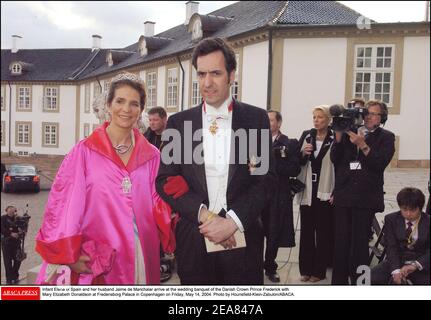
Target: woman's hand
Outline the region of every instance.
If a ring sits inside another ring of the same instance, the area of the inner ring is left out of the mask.
[[[314,149],[312,144],[306,143],[303,148],[302,153],[304,157],[309,155],[313,152],[313,148]]]
[[[89,262],[90,262],[90,257],[86,256],[80,256],[78,260],[78,261],[73,264],[68,265],[72,271],[79,274],[82,273],[92,273],[91,269],[87,267],[86,263]]]

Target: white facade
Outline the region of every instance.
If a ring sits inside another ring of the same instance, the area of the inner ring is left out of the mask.
[[[299,138],[303,130],[310,129],[312,125],[312,107],[323,104],[331,105],[337,103],[345,104],[347,38],[305,38],[301,39],[284,39],[284,51],[281,110],[283,121],[282,131],[286,133],[293,138]],[[399,137],[398,160],[424,160],[429,159],[430,151],[430,62],[430,46],[429,37],[405,37],[404,42],[402,76],[401,81],[401,101],[399,114],[389,114],[388,120],[385,127]],[[244,65],[247,70],[251,65]],[[248,99],[244,94],[243,100]]]
[[[428,37],[406,37],[404,41],[403,71],[401,97],[401,106],[399,115],[390,115],[386,127],[397,135],[400,139],[399,156],[400,160],[406,159],[413,160],[429,159],[430,155],[430,50],[430,43]]]
[[[302,131],[312,128],[312,107],[319,105],[346,104],[346,87],[353,87],[353,83],[346,84],[349,65],[348,49],[350,39],[344,37],[306,38],[287,38],[283,40],[283,56],[282,67],[277,61],[273,61],[273,71],[282,68],[281,89],[281,106],[270,106],[281,111],[283,118],[282,131],[293,138],[299,138]],[[31,84],[32,97],[31,112],[16,112],[17,85],[13,84],[10,91],[7,83],[2,83],[2,93],[5,105],[1,112],[2,125],[5,124],[5,144],[1,146],[1,152],[7,153],[9,140],[9,100],[12,104],[12,128],[11,132],[12,152],[26,151],[30,153],[65,155],[76,142],[91,133],[99,124],[99,120],[94,113],[92,106],[98,81],[92,79],[78,85],[65,85],[55,84],[59,89],[59,112],[45,112],[43,106],[45,84]],[[403,41],[401,88],[399,114],[390,114],[385,128],[391,130],[399,139],[398,160],[429,160],[430,128],[430,44],[428,36],[404,36]],[[249,44],[237,49],[239,56],[239,88],[241,101],[263,108],[267,108],[268,54],[268,40]],[[149,68],[143,67],[137,72],[145,81],[147,71],[157,72],[156,105],[166,107],[167,101],[167,68],[177,68],[178,99],[176,108],[168,110],[169,116],[175,110],[181,110],[181,101],[185,110],[191,107],[191,94],[192,74],[196,72],[190,60],[181,61],[184,71],[184,96],[182,100],[182,70],[177,61]],[[31,146],[15,146],[15,124],[17,122],[31,122]],[[58,146],[44,146],[42,139],[42,123],[58,123]],[[113,76],[101,79],[101,91],[107,90],[107,84]],[[401,59],[395,55],[394,59]]]
[[[17,85],[13,84],[10,91],[8,85],[5,85],[5,110],[1,112],[1,118],[2,124],[5,124],[5,145],[1,145],[1,152],[5,153],[9,152],[9,101],[11,101],[11,128],[10,133],[11,149],[12,153],[25,152],[29,154],[35,154],[62,155],[66,154],[75,143],[76,103],[76,86],[72,85],[55,85],[59,90],[59,112],[48,112],[44,111],[44,85],[34,84],[24,86],[31,87],[31,111],[17,111]],[[31,123],[30,138],[27,145],[17,145],[16,128],[17,123]],[[50,124],[56,126],[55,138],[56,145],[48,146],[44,142],[43,124]]]
[[[312,128],[312,107],[324,104],[331,105],[337,103],[344,103],[346,56],[347,40],[343,38],[309,38],[305,39],[284,39],[284,52],[282,90],[281,91],[282,99],[281,111],[283,118],[283,122],[282,131],[292,138],[299,138],[304,130]]]
[[[264,41],[259,43],[250,45],[243,48],[243,53],[242,60],[243,66],[241,66],[242,72],[241,95],[241,100],[246,103],[266,109],[267,99],[268,68],[268,41]],[[273,66],[273,68],[277,68],[277,66]]]

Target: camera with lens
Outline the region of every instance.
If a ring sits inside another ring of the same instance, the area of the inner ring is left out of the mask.
[[[280,146],[278,147],[274,147],[273,150],[274,154],[276,157],[285,158],[287,157],[288,148],[285,146]]]
[[[365,107],[355,105],[354,101],[348,103],[346,107],[342,105],[336,104],[331,106],[329,110],[332,117],[332,122],[331,126],[334,131],[344,132],[350,130],[354,131],[364,124],[364,119],[368,112],[368,111]]]
[[[16,228],[20,239],[24,238],[26,233],[27,233],[28,228],[30,219],[32,217],[27,213],[25,213],[21,216],[16,216],[15,219],[15,228]]]

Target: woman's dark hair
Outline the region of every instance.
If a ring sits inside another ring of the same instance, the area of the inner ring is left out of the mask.
[[[107,104],[109,105],[111,104],[113,100],[115,95],[115,91],[119,88],[124,86],[128,86],[134,89],[139,93],[140,99],[140,107],[141,113],[144,109],[146,100],[146,92],[144,86],[141,82],[132,80],[130,79],[124,78],[112,82],[110,86],[109,92],[107,98]]]
[[[397,195],[397,202],[399,207],[406,207],[410,209],[414,209],[418,208],[421,210],[423,209],[425,201],[425,197],[421,190],[418,189],[413,187],[406,187],[401,190]]]
[[[197,61],[198,57],[207,55],[213,52],[220,51],[223,53],[225,60],[225,66],[228,73],[229,74],[236,69],[237,65],[236,60],[235,53],[231,47],[221,38],[208,38],[203,40],[198,43],[193,52],[192,59],[192,64],[197,71]]]

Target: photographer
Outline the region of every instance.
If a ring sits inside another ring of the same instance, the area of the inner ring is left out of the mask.
[[[271,197],[268,209],[263,214],[263,221],[266,238],[266,246],[264,267],[265,273],[271,282],[280,282],[280,278],[276,271],[278,266],[275,261],[279,247],[295,247],[295,239],[293,221],[293,213],[291,189],[289,179],[298,175],[300,170],[299,159],[299,142],[295,139],[290,139],[279,131],[282,123],[282,117],[280,113],[269,109],[268,114],[273,143],[272,148],[274,155],[276,167],[276,184],[274,184],[274,192],[270,192]]]
[[[3,256],[6,275],[7,284],[14,284],[18,283],[19,273],[19,269],[21,264],[21,260],[19,260],[17,255],[20,249],[21,242],[20,235],[20,231],[16,224],[17,209],[13,206],[7,206],[5,210],[6,214],[1,216],[1,236],[2,252]]]
[[[336,176],[333,201],[335,208],[335,236],[332,284],[348,284],[349,275],[352,284],[356,284],[357,275],[357,267],[361,265],[368,265],[368,239],[370,224],[375,213],[384,211],[383,187],[384,181],[384,170],[390,162],[395,151],[395,135],[379,126],[386,122],[388,112],[385,104],[379,101],[369,101],[366,105],[366,109],[364,113],[364,125],[356,129],[352,126],[343,132],[336,127],[333,119],[335,135],[335,141],[331,149],[331,160],[334,164]]]

